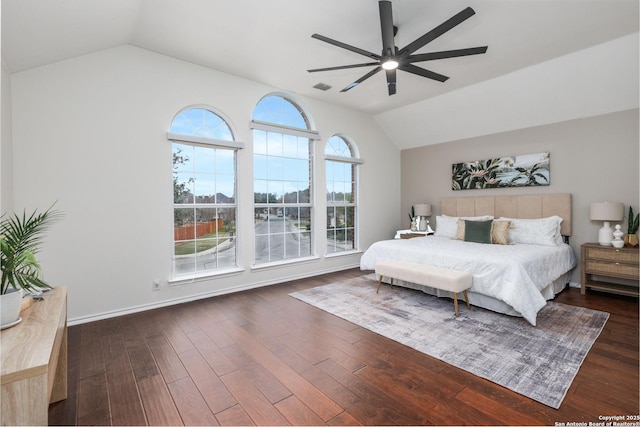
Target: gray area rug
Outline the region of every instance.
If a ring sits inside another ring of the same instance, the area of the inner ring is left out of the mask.
[[[381,335],[512,390],[556,409],[560,406],[585,357],[602,330],[610,314],[585,308],[550,302],[539,312],[537,326],[532,326],[524,319],[496,313],[472,306],[469,311],[464,302],[460,301],[460,316],[455,318],[452,299],[434,297],[418,291],[383,284],[379,294],[375,293],[377,282],[363,276],[343,282],[326,285],[290,294],[291,296]]]

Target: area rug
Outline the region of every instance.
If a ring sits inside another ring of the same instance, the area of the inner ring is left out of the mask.
[[[472,306],[470,311],[461,301],[459,317],[455,317],[452,299],[434,297],[415,290],[386,285],[376,294],[377,282],[364,276],[341,282],[322,286],[290,294],[291,296],[374,332],[507,388],[556,409],[560,406],[585,357],[602,330],[608,318],[609,313],[558,303],[550,302],[538,313],[537,326],[532,326],[524,319],[497,313]]]

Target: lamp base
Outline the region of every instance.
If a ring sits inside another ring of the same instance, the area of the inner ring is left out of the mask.
[[[613,230],[610,226],[609,221],[605,221],[603,227],[599,230],[598,239],[598,243],[603,246],[612,246]]]

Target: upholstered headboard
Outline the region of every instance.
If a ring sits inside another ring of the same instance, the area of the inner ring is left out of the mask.
[[[572,224],[571,225],[572,202],[571,194],[542,194],[540,195],[506,195],[471,197],[450,197],[441,199],[440,213],[449,216],[471,216],[492,215],[497,218],[502,217],[518,218],[522,219],[531,218],[541,218],[556,215],[564,219],[561,224],[561,233],[565,236],[571,236]]]

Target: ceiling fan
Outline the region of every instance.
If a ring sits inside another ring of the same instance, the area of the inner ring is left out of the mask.
[[[441,82],[447,81],[448,77],[414,65],[415,62],[419,62],[472,55],[483,54],[487,51],[487,46],[417,54],[413,53],[443,34],[460,24],[476,13],[472,8],[468,7],[451,18],[420,37],[401,49],[395,46],[394,39],[398,28],[393,25],[392,6],[391,1],[385,0],[379,0],[379,7],[382,38],[382,51],[379,55],[318,34],[313,34],[311,37],[370,58],[376,62],[321,68],[308,70],[309,73],[372,66],[376,67],[354,82],[346,86],[341,92],[345,92],[355,87],[383,69],[385,70],[389,96],[396,93],[396,73],[397,69]]]

